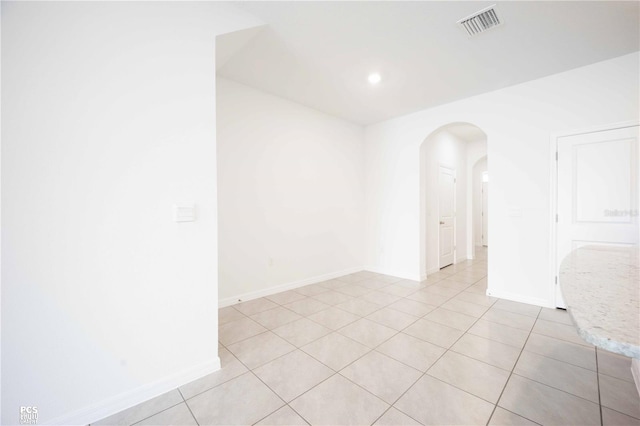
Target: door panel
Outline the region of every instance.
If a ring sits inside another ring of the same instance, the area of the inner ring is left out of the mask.
[[[557,263],[558,267],[570,251],[583,245],[594,244],[618,246],[630,246],[639,244],[640,230],[638,224],[638,126],[630,127],[558,138],[558,188]],[[565,307],[558,287],[556,287],[556,306]]]
[[[454,263],[455,247],[455,229],[454,225],[455,221],[455,170],[440,165],[439,174],[439,269]]]

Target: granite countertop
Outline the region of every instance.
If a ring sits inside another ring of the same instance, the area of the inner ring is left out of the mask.
[[[640,251],[638,247],[628,248],[605,246],[585,246],[572,251],[563,261],[560,268],[559,284],[568,310],[582,338],[598,347],[630,357],[640,359]]]

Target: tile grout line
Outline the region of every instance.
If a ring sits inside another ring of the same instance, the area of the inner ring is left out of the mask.
[[[535,322],[528,334],[517,358],[503,387],[497,400],[493,410],[487,422],[487,426],[492,418],[498,405],[511,378],[514,374],[514,371],[519,361],[521,356],[525,349],[527,343],[531,335],[532,331],[535,326]],[[542,308],[540,308],[535,320],[537,321],[542,311]],[[534,421],[530,419],[517,413],[514,413],[528,420]]]
[[[603,412],[601,398],[600,383],[600,379],[598,357],[598,349],[596,346],[595,350],[596,364],[596,375],[598,394],[598,402],[600,418],[600,424],[603,425]]]
[[[184,402],[191,415],[198,426],[200,425],[195,415],[191,409],[191,408],[184,397],[181,390],[178,387],[177,389],[183,399]]]
[[[392,407],[416,421],[418,421],[405,412],[396,407],[395,404],[420,381],[437,362],[448,353],[451,347],[455,345],[466,333],[466,330],[460,337],[447,348],[442,348],[446,350],[419,376],[413,384],[406,389],[391,405],[376,421],[378,420]],[[462,391],[473,396],[478,397],[465,390],[459,388],[449,383],[444,382],[441,380],[430,375],[429,376],[446,384]],[[468,328],[470,329],[480,318],[477,318],[475,322]],[[401,333],[403,331],[399,331],[396,335]],[[422,320],[425,317],[421,317]],[[417,338],[420,340],[424,341],[424,340]],[[460,293],[464,291],[463,289]],[[438,307],[442,306],[440,304]],[[408,325],[405,329],[409,327]],[[438,345],[434,345],[437,346],[442,347]],[[457,292],[456,297],[458,293]]]

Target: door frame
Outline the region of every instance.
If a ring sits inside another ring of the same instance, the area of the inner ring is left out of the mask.
[[[440,224],[439,226],[440,218],[440,169],[445,168],[451,170],[454,178],[453,187],[453,265],[455,265],[457,261],[457,204],[457,171],[455,167],[449,164],[438,162],[438,178],[437,183],[438,187],[437,210],[437,214],[436,219],[438,224],[437,241],[437,248],[438,272],[441,268],[440,263],[441,256],[440,255]]]
[[[488,216],[488,182],[480,181],[481,195],[481,222],[480,226],[481,230],[481,245],[484,247],[488,247],[488,244],[485,244],[486,241],[485,234],[488,238],[488,218],[487,221],[487,226],[485,226],[485,216]],[[485,188],[487,193],[486,198],[486,203],[485,200]]]
[[[550,207],[548,220],[550,225],[549,256],[549,299],[552,303],[554,307],[565,309],[566,307],[563,301],[557,295],[557,290],[560,265],[557,258],[557,252],[558,225],[557,221],[558,207],[558,159],[557,155],[558,151],[558,139],[564,137],[620,129],[629,127],[640,126],[640,120],[631,120],[627,121],[614,123],[583,128],[566,132],[556,132],[551,134],[549,140],[550,186]]]

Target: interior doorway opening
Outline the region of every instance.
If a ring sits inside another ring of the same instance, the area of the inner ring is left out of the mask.
[[[475,210],[482,212],[482,174],[475,176],[476,165],[481,172],[488,172],[487,161],[487,135],[482,129],[470,123],[456,122],[438,128],[426,137],[420,147],[420,268],[422,279],[446,266],[475,258],[476,245],[482,247],[482,240],[475,237],[481,235],[482,222],[476,219]],[[488,220],[488,195],[485,201],[485,210]],[[488,246],[488,221],[486,231]],[[485,188],[488,193],[488,182]]]

